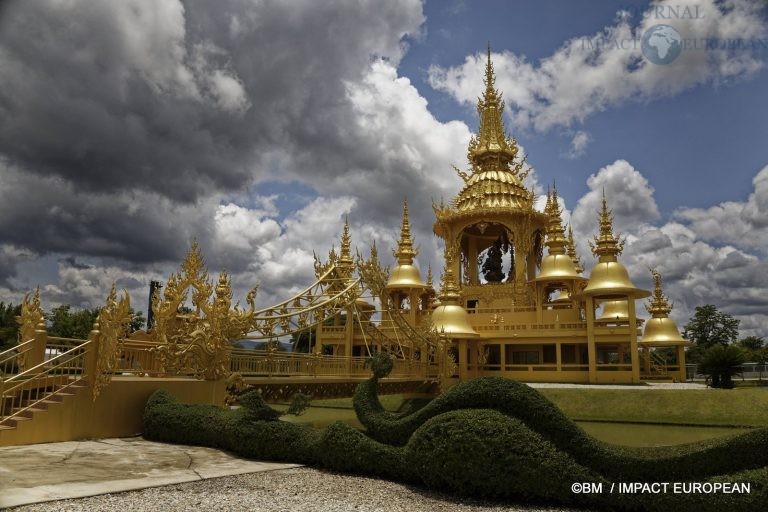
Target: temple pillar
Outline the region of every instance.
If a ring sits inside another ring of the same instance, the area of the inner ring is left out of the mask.
[[[477,245],[477,238],[473,236],[468,238],[468,248],[467,255],[469,263],[468,267],[469,269],[469,282],[474,285],[478,284],[479,280],[477,260],[479,252]]]
[[[345,324],[345,338],[344,355],[346,359],[345,362],[346,371],[347,375],[351,375],[352,369],[352,358],[351,360],[354,332],[353,308],[347,308],[347,316]]]
[[[632,368],[632,383],[640,383],[640,368],[637,338],[637,331],[636,308],[634,297],[628,296],[627,298],[629,322],[630,346],[630,352]]]
[[[591,383],[597,383],[596,366],[596,353],[594,325],[595,319],[594,298],[591,296],[587,296],[586,301],[587,338],[588,351],[589,381]]]
[[[685,362],[685,351],[683,345],[677,345],[677,358],[679,369],[679,378],[680,382],[684,382],[687,380],[687,376]]]
[[[467,340],[460,340],[458,343],[458,355],[459,377],[460,381],[464,381],[468,379]]]
[[[557,343],[556,344],[556,361],[557,371],[560,372],[562,371],[562,360],[561,343],[559,342]]]

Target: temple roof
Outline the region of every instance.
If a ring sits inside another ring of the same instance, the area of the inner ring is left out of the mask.
[[[455,169],[464,182],[463,188],[450,204],[450,208],[435,208],[442,217],[479,210],[492,209],[511,209],[533,211],[534,193],[526,189],[523,182],[529,171],[525,169],[525,158],[517,158],[519,149],[515,139],[507,137],[503,121],[504,103],[499,92],[495,88],[495,75],[491,59],[489,46],[484,84],[485,90],[482,97],[478,99],[477,109],[480,121],[478,134],[473,136],[469,143],[467,157],[471,167],[466,171]]]

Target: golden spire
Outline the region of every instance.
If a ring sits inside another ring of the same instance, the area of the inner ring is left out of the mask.
[[[652,315],[655,318],[666,318],[672,310],[672,306],[669,302],[667,297],[663,293],[661,283],[661,274],[655,269],[650,269],[655,283],[654,294],[645,306],[648,313]]]
[[[478,99],[477,109],[480,119],[479,133],[471,139],[468,150],[468,157],[474,168],[480,167],[487,160],[491,160],[502,168],[507,168],[507,164],[515,158],[518,150],[515,141],[507,138],[502,117],[504,109],[504,103],[501,98],[501,94],[495,89],[495,75],[491,55],[490,43],[487,52],[487,62],[484,80],[485,90],[482,98]]]
[[[443,273],[441,277],[441,289],[438,298],[442,306],[450,304],[458,305],[460,297],[459,288],[453,270],[453,257],[446,247],[445,256],[445,265]]]
[[[376,241],[374,240],[371,246],[370,251],[370,261],[378,261],[378,250],[376,246]]]
[[[566,242],[564,236],[564,231],[561,217],[562,211],[559,205],[557,191],[554,185],[551,195],[548,191],[548,211],[546,212],[549,218],[547,229],[547,239],[546,244],[550,254],[565,254],[565,249]]]
[[[568,230],[568,234],[566,246],[567,253],[571,258],[578,273],[582,273],[584,270],[582,263],[577,253],[575,244],[571,225],[569,223]]]
[[[341,239],[341,244],[340,253],[338,259],[338,267],[343,271],[348,271],[350,274],[354,268],[354,261],[351,254],[351,238],[349,230],[348,217],[345,217],[345,222]]]
[[[413,240],[410,229],[409,216],[407,201],[404,199],[402,219],[401,233],[397,251],[393,251],[393,255],[397,258],[399,265],[413,265],[413,258],[417,256],[418,252],[413,247]]]
[[[433,288],[433,276],[432,272],[431,263],[429,263],[428,266],[426,284],[428,288]]]
[[[599,236],[594,238],[594,243],[590,240],[590,246],[594,255],[598,257],[600,262],[616,261],[616,257],[621,254],[625,242],[613,234],[613,216],[612,211],[608,209],[605,193],[603,189],[602,200],[602,208],[599,216],[600,230]]]

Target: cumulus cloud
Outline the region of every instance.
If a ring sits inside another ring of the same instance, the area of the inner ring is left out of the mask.
[[[755,255],[745,249],[726,243],[716,243],[709,223],[697,221],[705,216],[699,212],[687,217],[679,211],[662,223],[653,195],[653,189],[643,175],[628,162],[620,160],[601,169],[588,179],[589,191],[577,202],[572,219],[580,253],[587,266],[587,273],[596,260],[591,254],[586,243],[597,231],[597,217],[604,188],[609,207],[613,209],[615,231],[620,232],[626,237],[626,246],[619,260],[626,265],[635,284],[649,289],[652,285],[649,268],[657,268],[663,276],[665,291],[675,304],[672,315],[681,329],[692,315],[696,306],[710,303],[740,319],[742,335],[755,334],[768,335],[765,311],[768,311],[768,298],[764,295],[767,286],[768,264],[764,255]],[[759,203],[758,196],[763,185],[762,170],[754,180],[755,190],[746,203],[732,203],[740,211],[748,210],[747,205]],[[708,209],[715,215],[722,209]]]
[[[751,76],[764,67],[765,63],[759,54],[743,48],[716,47],[708,49],[684,49],[674,64],[665,66],[655,65],[643,58],[639,42],[644,32],[657,23],[672,24],[683,38],[691,41],[712,40],[723,41],[763,39],[768,33],[768,24],[762,14],[760,3],[747,0],[732,0],[725,2],[705,0],[695,3],[703,19],[678,19],[661,21],[653,16],[641,17],[639,23],[626,11],[618,12],[615,22],[596,33],[570,39],[551,55],[535,63],[528,61],[525,56],[509,52],[494,53],[493,60],[497,75],[497,87],[504,91],[509,113],[516,127],[546,131],[555,127],[567,127],[581,122],[594,113],[631,101],[649,101],[677,94],[698,85],[710,83],[717,85]],[[429,69],[429,82],[436,89],[446,92],[462,103],[474,104],[483,86],[475,78],[482,75],[486,58],[484,54],[468,55],[461,65],[448,68],[433,66]],[[658,8],[680,8],[689,4],[678,0],[653,1],[647,8],[649,12]]]
[[[752,180],[754,190],[749,196],[746,202],[728,201],[709,208],[680,208],[674,212],[674,218],[689,225],[704,240],[722,244],[731,244],[740,248],[756,250],[764,254],[768,253],[768,166],[764,166]]]
[[[586,131],[579,130],[572,137],[569,150],[567,156],[568,158],[573,159],[577,158],[583,155],[592,139],[590,135]]]

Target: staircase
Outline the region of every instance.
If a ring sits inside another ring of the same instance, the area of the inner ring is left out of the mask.
[[[89,360],[91,342],[86,340],[71,340],[70,344],[59,350],[55,350],[55,355],[34,365],[39,358],[32,357],[36,340],[32,339],[0,354],[0,445],[17,444],[11,440],[25,439],[41,429],[45,430],[57,427],[48,424],[43,418],[51,416],[50,411],[65,408],[66,402],[79,393],[85,393],[89,387],[86,378],[86,366]],[[42,355],[46,351],[37,351]]]
[[[652,350],[649,352],[650,356],[650,373],[641,375],[641,380],[662,383],[670,383],[674,382],[674,378],[669,373],[668,368],[668,364],[665,358]]]

